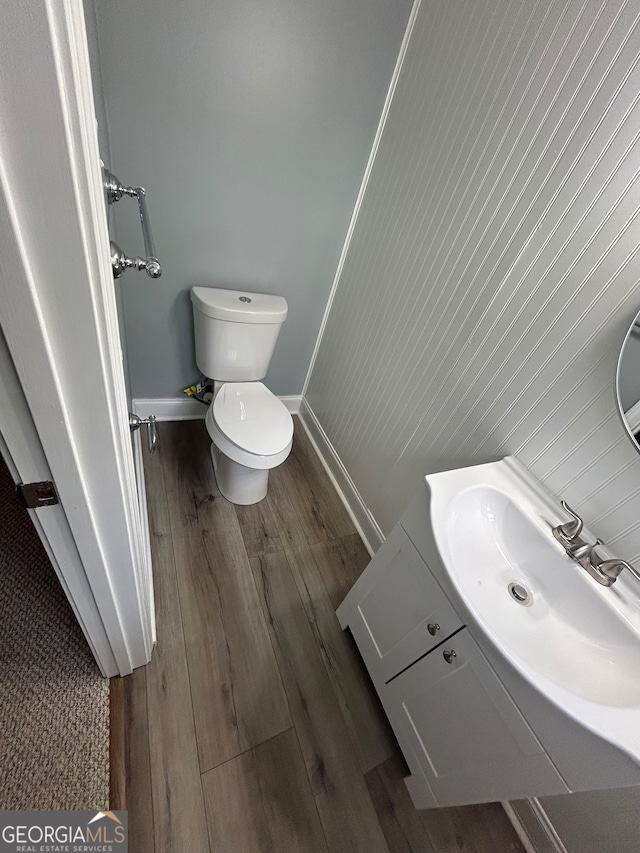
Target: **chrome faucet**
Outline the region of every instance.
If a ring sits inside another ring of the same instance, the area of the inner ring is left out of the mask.
[[[572,520],[563,524],[557,526],[552,529],[554,537],[562,544],[566,546],[578,542],[583,543],[578,538],[583,528],[583,521],[568,505],[563,499],[561,504],[565,511],[572,516]]]
[[[597,545],[603,543],[599,540],[592,544],[586,542],[581,540],[579,540],[565,548],[568,555],[586,568],[586,564],[591,564],[592,559],[594,554],[594,550]]]
[[[579,564],[599,583],[608,587],[614,583],[622,571],[626,568],[640,583],[640,574],[628,562],[618,559],[600,559],[595,550],[598,545],[604,545],[599,538],[593,543],[589,543],[579,537],[583,527],[583,521],[564,500],[560,503],[567,513],[572,516],[572,520],[552,528],[552,532],[557,541],[563,546],[566,552],[573,560]]]

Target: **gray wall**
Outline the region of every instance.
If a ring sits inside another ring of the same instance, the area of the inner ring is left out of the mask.
[[[85,23],[91,68],[92,82],[92,87],[98,127],[98,137],[101,156],[105,164],[109,165],[111,158],[109,132],[102,80],[97,28],[97,20],[94,0],[83,0],[83,4]]]
[[[409,15],[411,0],[264,0],[258,4],[234,0],[96,0],[102,76],[110,123],[113,169],[122,181],[146,186],[154,235],[164,272],[158,282],[129,271],[123,281],[129,366],[134,397],[173,397],[196,377],[188,289],[193,285],[210,285],[283,294],[291,307],[266,382],[276,394],[295,394],[301,391],[346,232]],[[115,214],[119,241],[126,252],[143,251],[133,201],[122,200]]]
[[[307,399],[362,496],[385,533],[391,529],[426,473],[516,455],[553,493],[566,499],[623,558],[640,561],[640,457],[627,439],[614,406],[614,376],[618,349],[640,302],[638,247],[640,235],[640,84],[639,0],[573,3],[481,0],[423,0],[307,390]],[[561,835],[571,853],[637,853],[640,789],[591,796],[558,800],[553,813],[562,813]],[[623,807],[628,810],[624,822],[616,817]]]
[[[91,69],[93,95],[96,115],[99,146],[101,158],[106,167],[111,169],[111,152],[108,120],[103,86],[99,46],[97,17],[94,0],[83,0],[84,15]],[[131,395],[129,364],[126,337],[126,320],[124,311],[123,284],[127,281],[122,279],[114,280],[114,287],[118,311],[120,338],[127,395],[130,401]],[[111,205],[107,210],[110,233],[112,237],[117,240],[117,236],[114,218],[114,209]]]

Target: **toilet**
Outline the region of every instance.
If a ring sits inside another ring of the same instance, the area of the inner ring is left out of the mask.
[[[199,286],[191,289],[194,322],[196,363],[201,372],[214,382],[214,396],[206,414],[205,423],[212,441],[211,453],[217,485],[223,496],[234,504],[247,505],[260,502],[267,494],[269,470],[284,462],[291,450],[293,435],[293,420],[285,405],[260,381],[266,374],[280,329],[287,316],[287,303],[283,297]]]

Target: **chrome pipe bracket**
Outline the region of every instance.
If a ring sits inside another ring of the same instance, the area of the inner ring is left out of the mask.
[[[142,258],[138,257],[132,258],[128,257],[123,251],[115,242],[111,241],[110,246],[113,275],[115,279],[120,278],[127,268],[133,268],[141,271],[144,269],[151,278],[156,278],[160,277],[162,270],[159,261],[154,257]]]
[[[162,269],[157,257],[151,229],[146,200],[146,193],[144,187],[126,187],[105,167],[103,171],[104,187],[107,200],[110,205],[118,201],[125,195],[137,199],[145,249],[146,258],[129,258],[112,240],[111,245],[111,260],[114,278],[119,278],[127,268],[144,269],[151,278],[161,277]]]

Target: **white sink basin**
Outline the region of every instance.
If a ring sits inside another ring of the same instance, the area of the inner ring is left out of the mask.
[[[426,478],[431,494],[431,519],[436,543],[450,582],[469,613],[471,628],[479,629],[529,682],[573,717],[640,760],[640,611],[638,605],[639,585],[634,595],[633,581],[619,580],[611,589],[600,585],[563,551],[550,529],[568,517],[516,460],[510,457],[500,462],[431,475]],[[596,537],[583,530],[582,537],[592,542]]]

